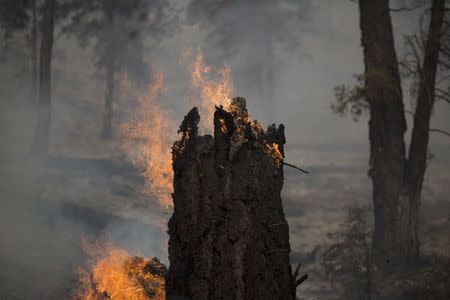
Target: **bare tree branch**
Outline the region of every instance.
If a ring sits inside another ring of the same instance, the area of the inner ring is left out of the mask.
[[[300,261],[297,265],[296,269],[295,270],[294,275],[293,273],[295,280],[298,276],[300,267],[301,267],[301,263]]]
[[[436,99],[444,101],[450,104],[450,91],[448,90],[446,91],[437,87],[435,89],[435,95]]]
[[[394,12],[406,12],[413,11],[417,9],[422,7],[424,5],[422,4],[420,5],[418,5],[414,7],[402,7],[394,8],[390,8],[389,11]]]
[[[297,166],[286,162],[283,162],[283,164],[290,167],[298,170],[306,174],[309,174],[309,172],[305,170],[304,170]]]
[[[411,39],[406,39],[407,44],[408,43],[412,50],[416,61],[416,65],[419,77],[422,72],[420,56],[417,51],[416,47]],[[414,35],[413,38],[416,42],[420,49],[421,48],[417,35]]]
[[[297,280],[296,279],[295,286],[297,287],[302,283],[308,278],[308,274],[304,274],[304,275]]]
[[[435,95],[436,100],[438,100],[446,102],[449,104],[450,104],[450,98],[445,96],[439,95]]]
[[[432,132],[439,133],[447,136],[450,137],[450,132],[440,129],[434,128],[432,128],[428,131]]]

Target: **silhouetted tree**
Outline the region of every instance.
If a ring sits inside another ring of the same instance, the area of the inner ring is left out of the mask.
[[[56,8],[56,0],[45,0],[43,8],[43,15],[41,29],[41,43],[39,57],[39,79],[38,114],[37,126],[34,137],[33,146],[34,151],[39,154],[47,154],[48,152],[51,120],[51,69],[54,35]]]
[[[2,0],[0,3],[0,26],[3,31],[3,39],[8,39],[15,31],[20,30],[24,30],[28,24],[29,18],[27,11],[30,5],[30,0]]]
[[[31,77],[32,83],[31,91],[33,104],[38,102],[37,94],[38,92],[38,62],[37,58],[38,50],[38,5],[37,0],[31,0],[31,30],[30,34],[31,50],[31,62],[32,66],[31,70],[32,74]]]
[[[125,72],[137,86],[141,86],[147,82],[149,67],[144,58],[146,43],[150,46],[154,46],[168,33],[173,29],[177,16],[170,2],[164,0],[150,1],[139,0],[135,1],[119,0],[100,0],[86,1],[72,0],[67,5],[73,9],[70,22],[65,31],[76,34],[83,46],[87,46],[91,41],[94,45],[97,61],[97,67],[104,72],[105,84],[104,113],[102,136],[108,139],[112,137],[112,125],[113,113],[112,104],[119,88],[116,83],[118,72]]]
[[[336,88],[337,103],[333,108],[340,113],[351,112],[357,117],[367,108],[369,112],[370,167],[369,174],[373,184],[373,198],[375,221],[373,240],[373,256],[374,270],[380,271],[376,274],[388,274],[394,270],[402,270],[416,261],[419,255],[418,223],[420,198],[424,176],[427,165],[430,122],[439,84],[436,80],[444,47],[442,47],[446,34],[444,18],[446,13],[445,0],[433,0],[429,15],[429,24],[424,37],[422,58],[416,51],[417,62],[417,101],[413,112],[414,117],[411,141],[407,157],[404,137],[406,129],[406,122],[400,74],[400,65],[397,59],[388,0],[375,1],[359,0],[360,22],[365,70],[363,75],[357,77],[359,85],[352,89],[343,86]],[[374,296],[378,295],[379,289],[375,286]]]
[[[0,26],[3,32],[3,40],[5,48],[9,48],[9,44],[10,40],[15,33],[21,33],[25,40],[29,40],[31,48],[31,96],[33,102],[37,103],[38,72],[37,74],[38,62],[37,56],[38,52],[37,42],[38,43],[37,34],[38,36],[38,5],[37,0],[3,0],[0,4]],[[29,36],[25,33],[29,26],[30,28]]]

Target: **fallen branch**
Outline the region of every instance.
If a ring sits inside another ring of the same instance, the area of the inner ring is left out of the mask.
[[[295,165],[285,162],[282,163],[287,166],[298,170],[306,174],[310,174],[309,172]]]

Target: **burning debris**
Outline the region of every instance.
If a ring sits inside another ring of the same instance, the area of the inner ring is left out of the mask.
[[[288,225],[285,218],[280,195],[283,183],[283,165],[285,137],[283,124],[278,127],[272,125],[264,131],[259,123],[249,118],[244,98],[234,98],[225,109],[223,105],[216,108],[214,115],[214,135],[198,136],[198,126],[200,119],[197,108],[193,108],[186,116],[180,127],[181,139],[173,144],[174,187],[174,213],[169,222],[169,254],[170,266],[166,281],[166,291],[169,296],[178,296],[194,299],[295,299],[295,279],[292,273],[289,257],[290,250]]]
[[[71,299],[76,300],[165,300],[165,286],[164,277],[167,271],[166,267],[156,258],[148,259],[129,255],[126,251],[116,248],[112,248],[104,252],[93,263],[89,272],[80,269],[80,279],[79,286]]]

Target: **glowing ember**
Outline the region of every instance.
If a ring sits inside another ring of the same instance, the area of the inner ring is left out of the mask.
[[[171,195],[173,188],[173,180],[172,159],[170,151],[172,144],[175,139],[175,134],[171,134],[174,122],[170,119],[170,113],[162,108],[157,102],[163,90],[164,84],[163,74],[159,73],[154,78],[153,82],[148,85],[147,93],[141,94],[134,92],[129,81],[126,78],[122,84],[125,88],[128,97],[132,97],[138,101],[138,111],[129,115],[127,121],[121,123],[120,130],[120,134],[123,142],[122,147],[129,155],[134,164],[142,173],[145,179],[145,192],[157,198],[162,206],[167,207],[172,206],[172,200]]]
[[[228,109],[230,105],[233,92],[233,89],[230,69],[226,67],[216,69],[211,66],[205,64],[203,54],[199,52],[194,61],[190,66],[192,87],[198,91],[201,99],[200,110],[201,114],[203,115],[200,127],[204,129],[208,129],[212,128],[214,111],[216,105],[218,106],[222,105],[226,109]]]
[[[160,262],[158,261],[135,257],[131,257],[126,251],[112,247],[111,245],[104,247],[100,247],[96,244],[86,245],[86,250],[93,260],[90,273],[80,269],[80,283],[72,298],[74,300],[101,300],[105,299],[118,300],[161,300],[165,299],[165,291],[163,273],[154,266]]]

